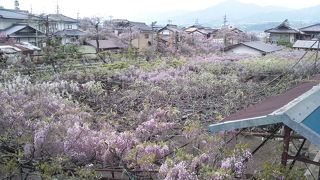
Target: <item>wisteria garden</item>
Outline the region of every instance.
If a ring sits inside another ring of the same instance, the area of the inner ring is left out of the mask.
[[[254,163],[249,145],[242,143],[227,144],[233,133],[208,134],[207,125],[220,121],[225,117],[241,109],[272,95],[279,94],[312,74],[310,67],[314,66],[312,61],[303,61],[296,65],[303,52],[286,50],[264,57],[230,56],[219,54],[211,54],[188,56],[158,56],[148,61],[139,57],[131,59],[126,56],[113,55],[117,61],[89,66],[84,65],[80,68],[72,65],[59,69],[57,63],[55,70],[49,68],[44,71],[16,72],[16,65],[1,71],[0,101],[0,174],[3,179],[29,178],[52,179],[101,179],[105,176],[116,178],[133,179],[199,180],[212,179],[228,179],[246,177],[248,163]],[[267,177],[282,178],[289,174],[279,170],[279,173],[270,172]],[[257,177],[265,175],[262,171],[257,171],[253,174]],[[25,64],[19,64],[19,68],[25,68]],[[36,66],[32,64],[27,68]]]

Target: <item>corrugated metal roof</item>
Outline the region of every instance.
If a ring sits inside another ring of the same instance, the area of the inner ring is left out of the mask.
[[[304,82],[303,82],[298,85],[279,95],[273,96],[266,99],[265,100],[254,105],[244,109],[225,118],[223,121],[227,121],[240,119],[251,118],[259,116],[261,116],[269,114],[280,108],[309,90],[320,82],[320,75],[317,75],[310,80],[312,81]]]
[[[4,53],[10,53],[8,54],[20,52],[37,51],[41,50],[40,48],[31,44],[27,42],[21,42],[17,43],[4,43],[0,44],[0,51]]]
[[[298,40],[294,43],[293,48],[309,49],[318,49],[319,41],[311,40]]]
[[[314,81],[302,83],[286,92],[278,96],[275,96],[256,105],[244,111],[243,110],[241,115],[240,112],[227,118],[222,122],[210,125],[208,130],[214,133],[221,131],[228,131],[238,129],[268,125],[282,123],[289,127],[304,137],[312,143],[320,147],[320,107],[320,84],[319,86],[320,78],[320,74],[314,77]]]

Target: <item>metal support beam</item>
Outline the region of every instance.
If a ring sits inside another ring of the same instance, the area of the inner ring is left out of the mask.
[[[300,147],[297,152],[295,157],[301,156],[300,155],[300,154],[304,145],[306,141],[306,139],[304,139]],[[290,166],[290,171],[292,169],[296,161],[297,160],[293,160]]]
[[[320,162],[316,162],[311,160],[304,157],[299,156],[297,157],[288,155],[288,159],[290,159],[306,163],[315,165],[320,167]]]
[[[284,132],[283,147],[283,151],[281,160],[281,164],[284,166],[287,166],[288,157],[289,157],[288,153],[290,141],[291,137],[290,136],[292,130],[287,126],[284,126]]]
[[[278,125],[272,133],[258,146],[252,153],[252,155],[253,155],[262,147],[271,139],[272,139],[277,132],[278,132],[282,125]]]
[[[246,136],[250,136],[261,137],[266,138],[271,135],[271,133],[263,132],[242,132],[241,135]],[[305,138],[301,136],[297,135],[293,135],[292,134],[291,139],[297,139],[304,140]],[[284,136],[280,134],[274,134],[273,137],[276,138],[284,138]]]

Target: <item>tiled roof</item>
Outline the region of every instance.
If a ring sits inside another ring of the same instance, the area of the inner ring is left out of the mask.
[[[57,21],[62,21],[66,22],[77,23],[78,21],[76,19],[66,16],[62,14],[49,14],[48,16],[50,20]]]
[[[296,34],[301,33],[300,31],[296,29],[291,27],[288,21],[289,20],[286,20],[283,22],[278,26],[277,27],[266,30],[265,32],[270,33],[281,33]]]
[[[173,32],[177,32],[178,33],[183,31],[176,25],[169,24],[167,25],[161,29],[157,31],[160,32],[167,29],[168,30]]]
[[[44,33],[26,24],[16,24],[14,25],[13,25],[10,27],[2,31],[1,32],[7,35],[11,35],[21,30],[26,28],[30,28],[34,29],[34,30],[39,32],[39,36],[44,34]]]
[[[20,24],[22,25],[14,25],[8,28],[3,31],[1,31],[7,35],[10,35],[23,29],[27,27],[28,27],[28,25],[24,25]]]
[[[118,20],[113,20],[112,19],[111,24],[110,23],[108,24],[112,26],[112,27],[116,29],[126,29],[130,28],[142,31],[152,31],[152,28],[145,23],[143,22],[135,22],[126,20],[116,19]]]
[[[58,31],[54,34],[57,36],[84,36],[86,33],[80,30],[76,29],[65,29],[61,31]]]
[[[316,32],[320,33],[320,23],[319,23],[317,24],[316,24],[309,26],[301,28],[300,31],[307,32]]]
[[[0,9],[0,18],[13,19],[23,19],[27,20],[29,17],[28,18],[29,13],[25,11],[21,11],[8,9]]]

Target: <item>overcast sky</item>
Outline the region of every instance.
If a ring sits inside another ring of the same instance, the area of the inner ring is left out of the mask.
[[[75,18],[77,17],[77,13],[79,13],[80,17],[89,16],[102,16],[106,17],[113,16],[113,18],[124,18],[133,20],[138,19],[144,15],[151,14],[176,11],[193,11],[200,10],[219,3],[225,0],[154,0],[58,0],[61,13]],[[320,4],[320,0],[238,0],[242,2],[257,4],[263,6],[269,5],[300,9],[299,8],[309,7]],[[19,0],[20,5],[20,9],[29,10],[33,9],[33,13],[56,13],[57,0]],[[6,8],[14,8],[14,0],[0,0],[0,6],[4,6]]]

